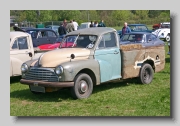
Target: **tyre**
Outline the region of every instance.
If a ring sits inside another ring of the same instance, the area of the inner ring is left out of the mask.
[[[153,70],[151,65],[146,63],[146,64],[143,65],[140,71],[140,75],[139,78],[141,83],[143,84],[147,84],[151,83],[152,79],[153,81],[154,70]]]
[[[165,39],[165,41],[169,42],[170,40],[170,35],[168,34]]]
[[[75,99],[79,99],[88,98],[91,94],[93,90],[93,83],[91,77],[89,75],[82,73],[78,75],[75,77],[74,84],[74,85],[75,86],[71,87],[71,93],[73,98]]]

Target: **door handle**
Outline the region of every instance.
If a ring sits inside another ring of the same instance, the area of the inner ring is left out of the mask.
[[[118,51],[114,51],[114,54],[118,54],[119,52]]]
[[[27,51],[25,53],[29,55],[29,57],[32,57],[32,53]]]

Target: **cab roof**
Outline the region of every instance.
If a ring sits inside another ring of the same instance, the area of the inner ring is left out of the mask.
[[[84,35],[97,35],[98,36],[105,33],[111,32],[115,32],[117,31],[113,28],[107,27],[94,27],[90,28],[87,28],[81,29],[74,31],[71,32],[66,35],[79,35],[77,34]]]

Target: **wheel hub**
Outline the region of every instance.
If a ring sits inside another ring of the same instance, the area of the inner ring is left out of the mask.
[[[166,39],[168,41],[170,41],[170,36],[167,36]]]
[[[84,93],[87,91],[88,87],[86,82],[84,81],[83,80],[80,84],[80,91]]]

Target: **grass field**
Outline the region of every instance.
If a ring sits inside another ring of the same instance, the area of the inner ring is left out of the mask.
[[[128,80],[123,82],[115,83],[110,83],[102,85],[95,86],[92,94],[88,99],[78,100],[73,100],[70,93],[69,89],[64,89],[57,92],[36,95],[31,93],[27,85],[23,85],[19,83],[20,77],[10,78],[10,115],[13,116],[170,116],[170,57],[171,56],[167,55],[168,48],[166,44],[166,63],[165,68],[163,71],[154,74],[154,78],[151,84],[145,85],[139,84],[136,79]]]

